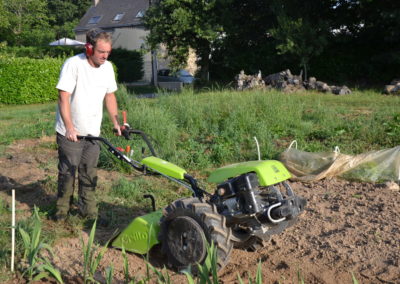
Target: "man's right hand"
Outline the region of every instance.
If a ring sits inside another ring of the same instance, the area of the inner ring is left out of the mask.
[[[66,131],[65,138],[66,136],[67,140],[69,140],[73,142],[77,142],[78,141],[77,136],[78,134],[76,130],[74,129],[69,129],[67,130]]]

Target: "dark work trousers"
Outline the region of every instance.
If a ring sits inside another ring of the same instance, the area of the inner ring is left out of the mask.
[[[96,141],[79,140],[78,142],[73,142],[66,139],[66,137],[57,133],[57,139],[59,159],[58,170],[58,189],[57,214],[67,215],[72,203],[75,184],[75,178],[78,171],[78,191],[79,199],[78,203],[82,216],[86,216],[93,217],[97,216],[97,204],[95,194],[95,190],[97,183],[97,166],[100,150],[100,144]]]

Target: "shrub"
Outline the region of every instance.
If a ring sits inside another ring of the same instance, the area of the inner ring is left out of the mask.
[[[37,59],[43,59],[48,57],[55,58],[61,57],[66,58],[77,54],[83,52],[83,47],[61,46],[0,46],[0,55],[15,57],[27,57]]]
[[[24,104],[41,103],[56,100],[57,96],[57,92],[55,88],[58,78],[60,69],[63,62],[62,58],[54,59],[56,58],[34,59],[21,57],[19,58],[0,56],[0,103],[7,104]]]
[[[133,51],[117,48],[119,49],[113,49],[109,59],[115,64],[118,70],[118,82],[131,82],[136,81],[142,79],[144,74],[143,67],[143,59],[141,53],[137,51]]]

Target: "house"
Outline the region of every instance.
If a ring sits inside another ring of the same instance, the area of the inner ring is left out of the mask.
[[[145,43],[145,38],[149,32],[143,25],[142,19],[146,11],[151,3],[158,0],[93,0],[92,4],[75,29],[76,40],[86,42],[86,32],[93,28],[101,28],[112,35],[114,48],[123,48],[129,50],[139,50],[143,48]],[[144,72],[143,82],[152,82],[153,72],[156,74],[159,69],[168,68],[168,61],[154,55],[152,60],[151,53],[146,53],[143,58],[144,62],[143,68]],[[193,75],[197,69],[196,62],[196,53],[192,50],[189,56],[187,70]],[[165,47],[157,51],[160,54],[166,54]]]
[[[123,48],[129,50],[139,50],[144,47],[145,38],[148,33],[142,22],[142,18],[149,6],[151,0],[93,0],[92,4],[75,29],[76,40],[86,42],[86,32],[93,28],[101,28],[112,35],[114,48]],[[144,74],[143,81],[151,82],[152,76],[152,62],[151,53],[144,54],[144,67],[143,65]]]

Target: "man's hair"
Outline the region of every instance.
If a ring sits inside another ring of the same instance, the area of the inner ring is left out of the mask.
[[[112,39],[110,35],[111,34],[109,34],[103,30],[98,28],[92,28],[94,29],[90,29],[86,34],[86,41],[95,47],[98,40],[101,40],[112,43]]]

